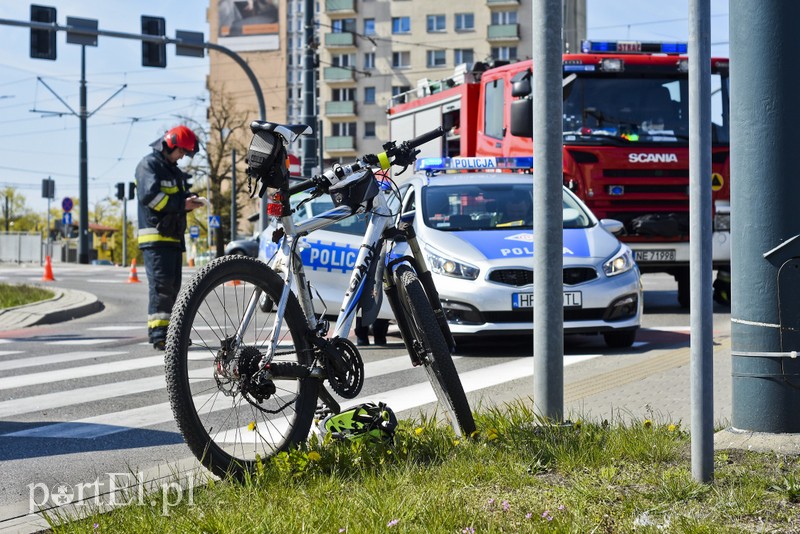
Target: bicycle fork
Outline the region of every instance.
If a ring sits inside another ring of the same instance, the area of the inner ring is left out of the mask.
[[[398,291],[394,276],[394,266],[400,263],[407,262],[411,264],[418,276],[449,349],[452,354],[455,350],[455,343],[440,301],[439,295],[418,243],[413,227],[410,223],[403,222],[398,225],[390,239],[399,237],[408,243],[412,256],[405,256],[392,260],[384,271],[384,290],[400,329],[403,334],[403,339],[414,366],[418,366],[422,363],[417,356],[418,352],[413,345],[414,340],[409,334],[413,330],[399,300]]]

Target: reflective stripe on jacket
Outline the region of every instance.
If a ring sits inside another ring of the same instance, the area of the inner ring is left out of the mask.
[[[185,200],[188,196],[187,175],[175,164],[170,163],[158,149],[144,157],[137,166],[135,174],[138,202],[138,244],[141,249],[156,246],[164,246],[179,247],[185,251],[184,237],[169,236],[159,232],[157,228],[160,222],[166,217],[177,217],[182,228],[186,228]]]

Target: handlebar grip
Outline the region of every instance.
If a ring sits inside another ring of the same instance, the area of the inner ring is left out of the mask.
[[[290,196],[313,188],[316,186],[316,182],[312,179],[308,179],[294,185],[290,186],[289,191]]]
[[[444,135],[444,131],[441,126],[433,130],[423,134],[406,142],[410,148],[415,148],[432,140],[436,138],[440,137]]]

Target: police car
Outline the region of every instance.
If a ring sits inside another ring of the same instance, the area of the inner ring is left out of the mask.
[[[533,198],[532,175],[506,172],[510,169],[531,169],[533,158],[423,158],[417,162],[418,173],[400,185],[400,217],[412,220],[454,335],[530,333],[533,322]],[[622,230],[621,223],[611,220],[599,221],[573,193],[564,187],[562,204],[563,226],[563,297],[565,333],[601,334],[609,347],[626,347],[632,345],[640,324],[642,309],[642,289],[639,271],[629,247],[618,240],[612,232]]]
[[[338,315],[367,225],[367,216],[362,214],[339,221],[301,238],[298,247],[307,279],[312,285],[316,311],[333,319]],[[334,208],[333,202],[328,195],[308,200],[308,194],[297,194],[290,199],[295,210],[293,217],[297,223]],[[258,257],[269,264],[278,248],[272,239],[276,221],[272,220],[269,226],[260,234]],[[391,309],[384,298],[378,317],[386,319],[394,319]],[[272,304],[266,300],[262,300],[262,309],[266,311]]]
[[[418,173],[398,184],[399,198],[392,197],[390,205],[400,219],[412,221],[430,269],[454,336],[531,334],[533,322],[533,273],[532,178],[530,174],[497,172],[497,168],[531,168],[531,158],[423,158],[417,162]],[[621,222],[609,220],[599,221],[576,196],[563,188],[564,247],[564,333],[602,334],[607,346],[626,347],[634,343],[642,312],[642,290],[639,272],[630,249],[616,238],[612,232],[622,230]],[[362,215],[344,220],[302,238],[300,249],[307,277],[327,308],[327,315],[337,315],[366,226],[366,218]],[[293,216],[297,220],[321,213],[334,206],[329,197],[321,197],[301,205]],[[268,262],[276,249],[271,240],[272,229],[268,227],[260,240],[259,257]],[[379,317],[393,318],[385,298]],[[393,250],[393,255],[404,253],[401,245]],[[477,172],[450,172],[480,168]]]

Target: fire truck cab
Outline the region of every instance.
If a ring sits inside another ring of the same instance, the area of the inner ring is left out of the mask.
[[[601,219],[617,219],[625,225],[621,239],[632,248],[641,272],[664,272],[676,277],[680,305],[689,306],[689,223],[688,66],[686,43],[604,42],[586,41],[579,54],[563,55],[563,181]],[[486,69],[474,74],[472,95],[456,83],[442,81],[441,90],[390,108],[391,137],[397,137],[394,127],[414,121],[414,133],[426,131],[438,125],[454,126],[441,148],[440,155],[485,156],[516,156],[532,154],[532,90],[535,69],[531,60]],[[714,298],[720,302],[729,298],[730,236],[729,80],[727,59],[711,58],[712,119],[712,176],[707,177],[713,198],[713,265],[719,272]]]

